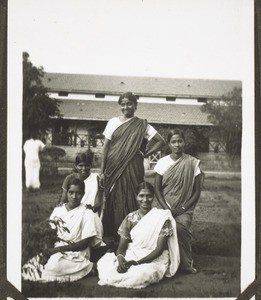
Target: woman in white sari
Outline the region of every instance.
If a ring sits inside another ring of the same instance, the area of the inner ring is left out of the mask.
[[[159,282],[164,276],[169,277],[173,276],[177,271],[179,264],[179,250],[176,229],[176,224],[169,210],[158,209],[152,207],[153,198],[154,194],[152,185],[146,182],[142,182],[139,186],[137,198],[140,208],[126,216],[119,229],[120,241],[116,255],[113,253],[106,253],[97,263],[99,278],[98,285],[109,285],[118,287],[133,288],[143,288],[151,284]]]
[[[75,178],[69,183],[69,186],[67,194],[68,202],[59,207],[55,208],[50,217],[51,221],[60,218],[65,222],[64,225],[69,231],[58,232],[58,236],[62,241],[57,242],[54,248],[46,249],[45,254],[47,257],[45,261],[38,255],[30,260],[28,263],[23,266],[22,275],[24,280],[41,281],[59,281],[57,282],[73,281],[77,280],[96,270],[96,266],[90,261],[91,248],[96,248],[103,245],[102,238],[103,233],[102,224],[99,218],[92,210],[86,209],[85,205],[80,203],[84,193],[84,183],[81,179]],[[32,270],[35,266],[41,272],[36,271],[27,272],[28,268]]]

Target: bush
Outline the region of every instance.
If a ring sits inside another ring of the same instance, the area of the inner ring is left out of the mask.
[[[58,160],[66,155],[66,154],[65,150],[59,147],[53,146],[49,147],[44,148],[41,154],[41,157],[49,161],[60,161]]]
[[[41,161],[42,159],[41,168],[41,174],[44,175],[53,175],[58,174],[58,167],[57,163],[60,159],[66,155],[66,153],[64,149],[54,146],[50,146],[52,147],[45,147],[41,153],[40,152]]]

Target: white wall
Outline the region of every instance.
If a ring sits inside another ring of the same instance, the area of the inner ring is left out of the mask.
[[[103,98],[97,98],[96,99],[95,94],[88,94],[72,93],[68,93],[68,96],[60,96],[59,97],[58,92],[51,92],[47,94],[49,95],[49,97],[57,99],[68,100],[84,100],[101,101],[105,100],[110,101],[118,101],[119,96],[117,95],[105,95],[105,97]]]
[[[96,99],[95,94],[88,94],[68,93],[68,96],[59,96],[57,92],[55,93],[48,93],[51,98],[53,98],[63,100],[82,100],[103,101],[118,101],[119,96],[117,95],[107,95],[106,94],[104,98],[97,98]],[[143,96],[145,97],[139,97],[138,103],[155,103],[176,104],[180,104],[197,105],[201,105],[204,103],[198,103],[197,99],[195,98],[186,98],[188,99],[182,98],[178,98],[177,97],[175,101],[167,101],[165,97],[147,97]]]

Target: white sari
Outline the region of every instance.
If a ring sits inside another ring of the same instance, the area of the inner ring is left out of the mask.
[[[131,266],[126,273],[118,273],[117,269],[118,265],[118,260],[114,253],[107,253],[98,261],[99,285],[110,285],[118,287],[135,288],[143,288],[153,283],[159,282],[164,276],[169,277],[173,276],[177,271],[179,264],[179,250],[176,229],[176,224],[169,210],[166,210],[153,208],[150,212],[145,215],[130,232],[132,242],[128,246],[125,257],[126,261],[133,260],[138,260],[146,256],[156,248],[159,235],[162,228],[166,220],[170,220],[173,230],[173,234],[168,237],[168,250],[164,250],[162,254],[151,262],[139,265]]]
[[[90,242],[87,248],[81,251],[73,251],[59,252],[52,255],[44,267],[39,264],[39,256],[37,256],[32,259],[26,264],[23,267],[22,277],[26,280],[37,281],[57,281],[61,282],[77,280],[87,275],[92,269],[93,263],[89,261],[91,248],[95,248],[100,246],[103,244],[102,239],[103,231],[101,222],[97,215],[90,210],[86,209],[85,205],[81,204],[77,207],[69,211],[66,210],[65,204],[61,207],[56,207],[50,217],[50,219],[60,218],[65,222],[64,226],[68,228],[70,232],[66,232],[59,233],[59,237],[66,241],[69,241],[75,243],[86,238],[91,238]],[[24,270],[30,266],[32,269],[32,264],[36,265],[41,268],[41,276],[35,271],[32,275]],[[66,245],[69,244],[65,242],[61,241],[56,243],[55,247]]]

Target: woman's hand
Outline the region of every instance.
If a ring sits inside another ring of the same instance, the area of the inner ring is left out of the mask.
[[[126,261],[125,266],[128,270],[132,265],[139,265],[139,263],[138,262],[134,260],[129,260],[131,261]]]
[[[128,269],[126,265],[127,262],[123,255],[119,255],[117,256],[118,262],[118,266],[117,270],[119,273],[123,273],[127,272]]]
[[[92,208],[94,213],[95,213],[100,210],[100,208],[101,206],[97,204],[95,204]]]
[[[39,263],[44,266],[48,261],[50,257],[50,255],[46,252],[44,252],[40,254],[39,257]]]
[[[104,188],[105,186],[105,176],[103,172],[101,175],[100,173],[99,180],[101,188]]]
[[[93,206],[89,204],[86,204],[86,208],[92,210],[93,212]]]
[[[172,209],[171,212],[174,218],[178,216],[183,214],[185,212],[185,208],[183,207],[178,207],[180,208]]]

